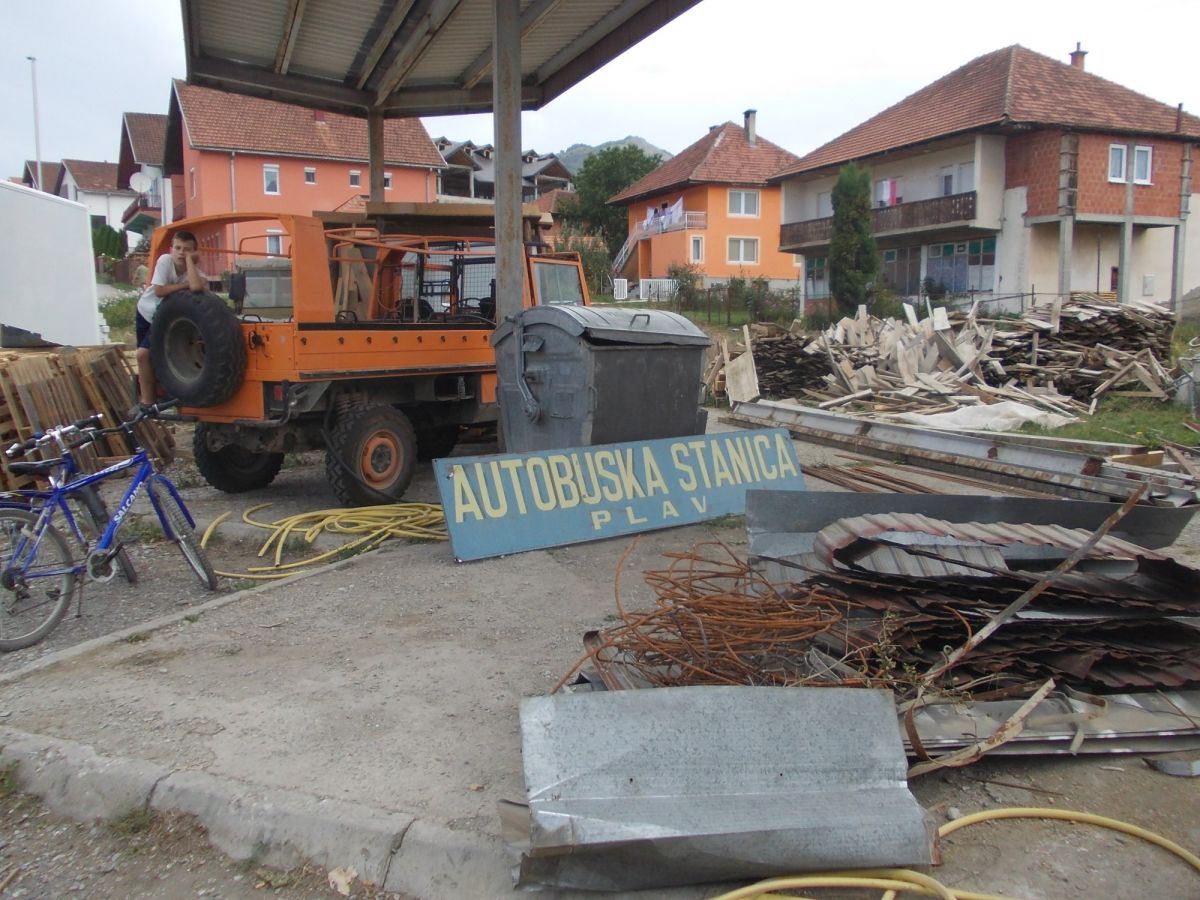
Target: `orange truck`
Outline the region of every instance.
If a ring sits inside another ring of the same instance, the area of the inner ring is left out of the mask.
[[[201,237],[202,268],[209,274],[227,272],[228,301],[214,293],[170,295],[161,302],[151,333],[151,356],[161,391],[182,401],[181,413],[195,418],[194,454],[197,467],[212,486],[233,493],[264,487],[274,479],[287,452],[324,449],[328,479],[341,503],[362,505],[399,500],[412,478],[417,460],[447,455],[464,427],[497,422],[497,364],[490,340],[496,327],[495,253],[490,204],[391,204],[383,216],[341,213],[316,216],[234,213],[180,220],[155,231],[151,260],[167,250],[175,231],[189,230]],[[523,220],[526,239],[523,305],[589,305],[588,290],[578,255],[552,252],[535,242],[538,212],[527,206]]]

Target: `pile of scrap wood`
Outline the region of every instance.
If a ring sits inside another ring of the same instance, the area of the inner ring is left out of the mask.
[[[89,348],[58,348],[53,351],[3,351],[0,355],[0,446],[6,447],[55,426],[72,422],[96,413],[104,414],[104,425],[114,424],[124,418],[131,404],[132,373],[127,358],[117,346]],[[133,451],[124,435],[105,436],[95,445],[82,448],[76,453],[77,461],[84,472],[95,471],[110,462],[128,457]],[[151,454],[166,463],[174,457],[174,441],[166,427],[159,422],[147,421],[138,426],[138,438]],[[0,489],[7,490],[34,487],[31,476],[11,474],[7,468],[7,457],[0,453]]]
[[[1081,295],[1068,302],[1033,308],[1018,320],[989,320],[933,308],[931,316],[920,320],[913,306],[905,306],[906,320],[874,318],[861,306],[855,318],[845,317],[815,337],[789,333],[764,335],[745,342],[752,356],[758,389],[763,397],[804,399],[822,408],[842,407],[852,411],[937,413],[1009,399],[1061,415],[1087,414],[1104,393],[1168,399],[1174,380],[1167,363],[1174,320],[1173,314],[1150,305],[1113,303]],[[755,399],[730,395],[731,400]]]

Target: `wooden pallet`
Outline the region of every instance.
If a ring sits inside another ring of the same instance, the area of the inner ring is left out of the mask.
[[[0,441],[5,446],[28,439],[36,433],[98,413],[102,414],[106,425],[122,421],[131,404],[132,372],[127,358],[117,346],[77,348],[57,348],[53,350],[6,351],[0,354]],[[78,449],[75,456],[82,472],[94,472],[114,460],[126,458],[134,452],[124,435],[109,435],[94,445]],[[167,427],[155,420],[138,425],[138,438],[151,455],[164,465],[174,459],[174,441]],[[35,487],[32,477],[8,472],[6,456],[0,455],[0,489],[8,490]]]

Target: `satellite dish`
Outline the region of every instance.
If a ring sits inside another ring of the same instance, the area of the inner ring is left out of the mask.
[[[130,176],[129,183],[131,189],[139,193],[144,193],[148,192],[154,181],[143,172],[135,172]]]

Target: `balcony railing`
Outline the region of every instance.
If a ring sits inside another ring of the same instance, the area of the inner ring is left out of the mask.
[[[637,222],[630,232],[625,243],[620,250],[614,263],[613,270],[617,272],[621,270],[639,241],[659,234],[684,230],[705,230],[707,226],[707,213],[703,211],[685,211],[680,215],[669,215]]]
[[[872,233],[876,235],[906,230],[941,226],[973,220],[976,216],[976,192],[975,191],[924,200],[904,203],[872,210]],[[783,248],[828,243],[831,237],[833,217],[788,223],[781,226],[780,243]]]
[[[141,210],[148,209],[161,210],[161,199],[160,194],[155,191],[140,194],[132,201],[123,213],[122,221],[127,222]]]

